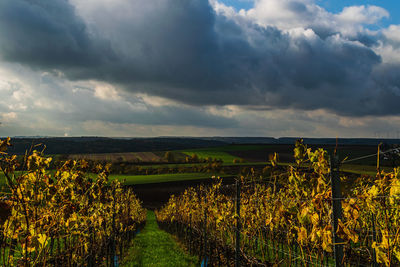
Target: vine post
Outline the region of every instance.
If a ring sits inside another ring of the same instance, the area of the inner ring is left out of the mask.
[[[371,214],[372,228],[372,236],[373,242],[377,242],[376,229],[375,225],[375,221],[376,219],[374,214]],[[374,248],[372,248],[372,266],[374,267],[378,267],[378,265],[377,261],[376,252]]]
[[[113,205],[112,210],[113,208],[112,217],[112,235],[111,246],[111,266],[113,267],[118,265],[118,263],[116,255],[116,236],[115,238],[116,232],[116,228],[115,219],[116,213],[115,215],[116,203],[116,190],[114,186],[112,193],[113,199]]]
[[[91,226],[89,227],[90,245],[90,254],[88,264],[87,266],[89,267],[93,267],[94,265],[95,257],[94,252],[95,254],[94,244],[95,240],[94,239],[94,231],[93,226]]]
[[[330,172],[332,195],[332,206],[333,210],[332,214],[333,232],[334,255],[335,261],[335,266],[342,266],[343,256],[343,247],[342,240],[337,234],[338,220],[342,218],[342,208],[341,201],[342,197],[341,190],[341,183],[339,173],[339,164],[338,155],[335,154],[330,157],[331,170]]]
[[[189,254],[193,253],[192,252],[192,213],[190,213],[189,216],[189,240],[188,238],[189,244]]]
[[[241,184],[240,179],[237,179],[236,182],[236,229],[235,248],[235,267],[239,267],[240,265],[240,232],[241,228],[240,221],[240,194]]]
[[[204,222],[203,235],[204,245],[203,249],[204,261],[204,266],[207,266],[208,261],[207,254],[207,192],[208,191],[204,190]]]

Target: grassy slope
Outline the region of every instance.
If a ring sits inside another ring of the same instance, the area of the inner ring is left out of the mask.
[[[185,150],[179,150],[179,152],[183,153],[190,156],[193,154],[197,154],[201,158],[205,158],[210,157],[220,159],[222,159],[225,164],[229,164],[233,162],[234,159],[240,159],[240,157],[230,154],[230,152],[247,151],[255,151],[264,150],[274,145],[264,144],[266,145],[230,145],[215,147],[197,149]]]
[[[215,173],[179,173],[177,174],[171,174],[149,175],[120,175],[110,174],[109,178],[110,180],[117,179],[121,181],[125,179],[127,185],[141,184],[150,183],[159,183],[163,182],[182,181],[186,180],[207,179],[213,176],[219,176]],[[0,190],[1,192],[1,187],[6,185],[4,174],[0,172]],[[95,178],[98,176],[95,174],[90,174],[91,178]]]
[[[211,178],[213,175],[217,176],[220,174],[212,173],[178,173],[176,174],[171,174],[149,175],[122,175],[110,174],[110,180],[117,179],[121,181],[125,180],[127,185],[141,184],[150,183],[156,183],[178,181],[190,180],[203,179]],[[376,175],[376,167],[372,166],[355,165],[345,164],[341,167],[341,171],[350,172],[360,174],[364,174],[374,176]],[[6,185],[4,174],[0,172],[0,191],[2,191],[1,187]],[[225,164],[228,165],[247,165],[251,164],[258,165],[267,165],[266,161],[265,163],[254,163],[232,164]],[[381,168],[387,172],[393,171],[393,169],[388,167]],[[286,166],[292,164],[286,163],[280,163],[280,165]],[[94,174],[89,174],[94,178],[97,176]]]
[[[175,174],[171,174],[149,175],[118,175],[110,174],[110,180],[117,179],[121,181],[124,180],[126,181],[125,184],[130,185],[136,184],[155,183],[167,182],[178,181],[190,180],[203,179],[211,178],[213,175],[218,176],[218,174],[212,173],[179,173]]]
[[[177,243],[171,235],[159,229],[153,212],[148,210],[146,227],[137,235],[133,241],[133,245],[130,249],[128,258],[125,263],[120,266],[148,266],[173,267],[199,266],[196,256],[191,256],[185,253],[181,247],[179,247]]]
[[[185,167],[202,166],[206,166],[210,163],[173,163],[169,164],[160,164],[150,165],[146,165],[140,166],[144,169],[157,168],[176,168]],[[222,163],[222,166],[229,166],[258,165],[267,165],[270,163],[268,162],[247,162],[241,163],[226,162]]]
[[[204,159],[208,157],[220,159],[225,163],[232,163],[234,159],[238,159],[238,157],[233,156],[226,152],[222,151],[218,151],[207,149],[197,149],[195,150],[191,150],[181,151],[185,154],[189,156],[194,155],[192,154],[197,154],[197,155],[200,159]]]

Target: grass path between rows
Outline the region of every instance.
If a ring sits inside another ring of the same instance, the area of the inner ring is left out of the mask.
[[[126,258],[126,262],[120,266],[145,266],[154,267],[158,266],[162,267],[189,266],[199,266],[197,257],[188,255],[178,244],[174,237],[159,228],[156,221],[155,215],[153,211],[148,211],[146,224],[143,230],[134,238],[132,246],[129,251],[129,254]]]

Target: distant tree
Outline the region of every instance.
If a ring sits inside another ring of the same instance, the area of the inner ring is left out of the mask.
[[[164,157],[165,160],[170,163],[175,161],[173,153],[169,152],[171,151],[166,151],[168,152],[165,152]]]
[[[235,164],[240,162],[241,161],[237,158],[236,157],[233,161],[234,164],[235,162]]]
[[[199,158],[197,154],[193,154],[191,157],[191,161],[194,162],[199,162]]]

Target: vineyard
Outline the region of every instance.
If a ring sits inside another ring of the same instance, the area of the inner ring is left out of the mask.
[[[187,189],[181,196],[172,196],[167,204],[155,213],[162,228],[176,235],[184,242],[191,252],[198,254],[203,263],[214,266],[269,266],[273,264],[288,266],[367,266],[375,265],[400,266],[400,184],[399,169],[395,168],[392,172],[381,171],[379,165],[379,149],[378,156],[377,176],[373,178],[365,176],[355,178],[339,175],[339,164],[347,161],[338,162],[336,156],[329,157],[326,151],[319,149],[313,150],[304,145],[302,141],[298,141],[294,151],[295,163],[284,172],[277,164],[277,156],[271,158],[272,168],[268,177],[251,174],[237,180],[236,185],[222,185],[220,178],[215,178],[215,183],[211,186],[200,186]]]
[[[272,155],[269,166],[233,166],[229,170],[241,173],[234,184],[215,176],[213,182],[186,189],[183,194],[172,196],[166,204],[155,212],[158,227],[155,222],[147,229],[162,236],[157,227],[178,237],[192,255],[197,255],[203,266],[335,266],[400,266],[400,169],[387,170],[380,167],[378,150],[377,173],[375,177],[338,172],[340,168],[356,160],[344,158],[340,162],[336,154],[329,155],[324,149],[310,149],[299,139],[294,150],[295,164],[278,164],[278,154]],[[6,186],[0,200],[0,265],[5,266],[117,266],[127,254],[140,255],[140,251],[132,251],[131,241],[144,226],[147,212],[131,189],[119,182],[117,178],[109,179],[110,164],[99,164],[82,160],[67,160],[51,170],[51,158],[43,156],[44,151],[31,150],[21,159],[7,153],[11,139],[0,140],[0,167]],[[142,235],[137,242],[156,242]],[[145,176],[146,182],[151,182],[151,176]],[[203,169],[192,165],[197,169],[196,175]],[[182,179],[176,172],[175,179]]]
[[[91,172],[97,172],[97,177],[88,176],[89,167],[86,161],[67,161],[52,174],[47,170],[52,159],[43,156],[43,151],[31,151],[25,155],[22,167],[17,161],[15,156],[7,154],[7,149],[10,145],[10,138],[0,141],[0,167],[5,177],[8,186],[6,192],[2,192],[1,210],[0,265],[5,266],[45,266],[49,265],[64,266],[113,266],[124,255],[124,251],[139,229],[143,226],[146,216],[146,211],[141,207],[141,203],[131,190],[124,187],[118,181],[108,182],[108,167],[99,165]]]

